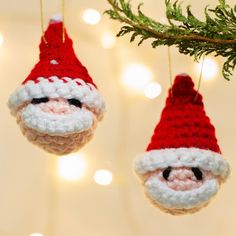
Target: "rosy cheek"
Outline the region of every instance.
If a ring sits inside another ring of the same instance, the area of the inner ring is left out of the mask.
[[[204,175],[205,180],[209,180],[214,178],[214,176],[210,171],[206,171]]]

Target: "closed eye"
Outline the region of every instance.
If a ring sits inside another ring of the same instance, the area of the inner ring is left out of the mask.
[[[162,174],[164,179],[168,181],[169,176],[172,169],[173,168],[169,167],[165,169]]]
[[[33,104],[47,103],[49,100],[49,98],[48,97],[45,97],[41,98],[33,98],[31,102]]]
[[[202,180],[203,178],[203,174],[201,170],[198,168],[194,167],[193,166],[192,171],[197,179],[198,180]]]
[[[82,103],[77,99],[68,99],[68,103],[71,105],[73,105],[80,108],[82,107]]]

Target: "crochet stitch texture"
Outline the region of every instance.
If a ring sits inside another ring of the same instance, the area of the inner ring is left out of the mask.
[[[150,143],[147,148],[147,152],[154,149],[177,148],[183,147],[188,148],[194,147],[202,149],[209,150],[219,153],[221,153],[216,137],[215,132],[215,128],[211,123],[209,118],[205,112],[201,94],[198,94],[197,100],[195,101],[196,92],[194,89],[194,84],[189,76],[184,76],[180,75],[176,77],[172,90],[173,91],[169,90],[169,95],[166,101],[166,105],[162,112],[160,121],[156,127]]]
[[[210,201],[217,193],[221,184],[228,178],[230,171],[229,163],[222,157],[220,148],[217,141],[215,133],[215,129],[205,112],[203,102],[203,98],[199,93],[196,99],[197,92],[194,88],[194,84],[190,76],[183,74],[179,74],[175,79],[173,86],[169,91],[165,106],[162,112],[160,120],[155,128],[150,142],[145,153],[139,154],[135,161],[135,170],[142,182],[146,195],[155,206],[168,213],[175,215],[193,213],[208,205]],[[197,178],[194,170],[201,174],[201,177]],[[168,175],[164,177],[164,172],[169,169]],[[171,178],[168,176],[172,174]]]
[[[23,83],[24,84],[31,80],[35,80],[36,78],[43,77],[48,78],[52,76],[56,76],[60,78],[64,77],[68,77],[72,79],[79,78],[83,80],[84,82],[89,83],[96,87],[93,81],[86,68],[84,67],[76,56],[73,47],[73,42],[69,37],[65,28],[65,42],[62,41],[62,22],[56,22],[54,23],[50,23],[45,33],[45,37],[47,41],[47,45],[42,38],[39,48],[40,48],[40,60],[35,66]],[[39,82],[36,79],[35,83]]]
[[[16,90],[11,95],[8,102],[8,105],[12,115],[15,116],[23,134],[29,141],[50,153],[58,155],[63,155],[78,151],[83,146],[92,139],[98,122],[102,120],[105,109],[105,103],[96,86],[88,72],[76,56],[73,47],[73,42],[69,37],[65,28],[65,41],[62,40],[63,28],[63,23],[59,20],[52,19],[45,33],[46,44],[42,36],[41,37],[39,62],[34,67],[28,76]]]

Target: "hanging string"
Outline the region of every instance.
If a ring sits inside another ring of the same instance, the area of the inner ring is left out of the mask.
[[[48,44],[46,38],[45,39],[44,24],[43,9],[43,0],[40,0],[40,16],[41,24],[42,36],[43,40],[46,45]]]
[[[62,41],[64,44],[65,40],[65,0],[62,0],[61,4],[62,18]]]
[[[171,55],[170,48],[168,45],[168,60],[169,74],[169,79],[170,85],[171,89],[170,87],[171,94],[172,100],[173,98],[173,91],[172,86],[173,88],[172,72],[172,64]]]
[[[43,0],[40,0],[40,17],[41,23],[42,37],[45,44],[48,45],[48,43],[45,37],[44,24],[43,7]],[[62,0],[61,4],[62,18],[62,41],[64,44],[65,38],[65,0]]]
[[[199,78],[197,87],[197,91],[194,101],[195,103],[197,99],[199,94],[201,84],[202,80],[202,77],[204,65],[205,59],[205,55],[203,55],[203,57],[201,65]]]

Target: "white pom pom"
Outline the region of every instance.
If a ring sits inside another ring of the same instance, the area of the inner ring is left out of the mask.
[[[50,20],[50,23],[57,23],[62,22],[62,16],[60,14],[56,14],[52,16]]]

